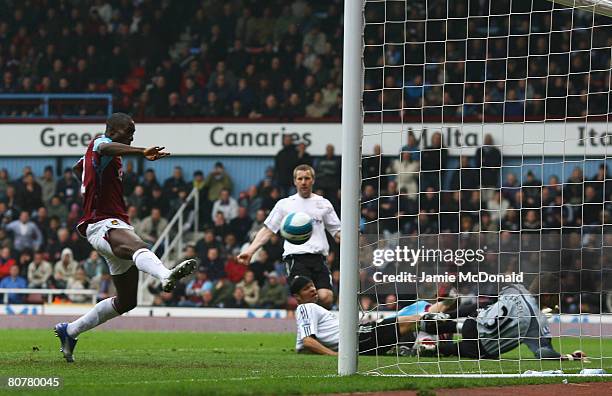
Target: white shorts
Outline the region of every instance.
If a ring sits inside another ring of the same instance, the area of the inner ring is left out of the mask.
[[[124,229],[135,230],[132,226],[119,219],[110,218],[91,224],[87,225],[86,234],[87,239],[94,249],[98,251],[105,259],[108,263],[109,269],[111,275],[119,275],[124,273],[134,264],[132,260],[121,259],[121,258],[115,256],[109,243],[106,238],[107,232],[111,229]]]

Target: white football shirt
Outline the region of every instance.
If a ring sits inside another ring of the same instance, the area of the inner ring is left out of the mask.
[[[339,322],[336,316],[328,310],[314,303],[306,303],[298,306],[296,310],[297,333],[296,348],[298,352],[304,349],[303,338],[314,335],[321,344],[333,350],[337,350],[339,339]]]
[[[297,193],[293,195],[278,201],[268,216],[264,223],[267,228],[276,233],[280,230],[282,219],[288,214],[294,212],[304,212],[311,216],[313,220],[313,232],[311,237],[306,243],[299,245],[292,244],[286,241],[284,243],[284,250],[283,257],[293,254],[321,254],[325,256],[328,254],[329,246],[325,233],[325,228],[334,237],[340,230],[340,221],[331,203],[326,199],[314,193],[308,198],[303,198]]]

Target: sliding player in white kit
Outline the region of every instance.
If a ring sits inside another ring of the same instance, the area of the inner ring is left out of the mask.
[[[239,261],[245,264],[249,264],[253,254],[269,240],[271,236],[280,230],[282,219],[288,214],[294,212],[305,212],[313,219],[313,234],[305,244],[297,245],[285,241],[283,257],[289,279],[299,275],[312,279],[317,290],[319,304],[330,309],[333,302],[333,296],[331,274],[325,259],[329,251],[329,246],[325,232],[326,229],[339,243],[340,237],[340,221],[332,205],[327,199],[312,192],[315,176],[315,172],[313,168],[307,165],[299,165],[294,170],[293,175],[297,193],[291,196],[278,201],[265,221],[264,226],[257,234],[253,241],[243,253],[238,256]]]

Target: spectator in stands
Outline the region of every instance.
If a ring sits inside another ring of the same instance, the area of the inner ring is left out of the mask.
[[[13,220],[18,217],[21,210],[21,208],[18,201],[17,202],[16,189],[14,185],[7,186],[6,195],[4,201],[6,205],[7,209],[7,215]]]
[[[418,179],[420,167],[419,161],[413,160],[413,153],[406,151],[402,151],[400,155],[400,159],[393,161],[387,171],[389,173],[397,175],[397,181],[400,193],[407,194],[411,197],[415,197],[415,194],[418,194]]]
[[[420,148],[413,131],[409,130],[407,137],[407,141],[406,145],[402,146],[401,151],[402,152],[408,152],[412,153],[412,158],[417,161],[421,160],[420,159]]]
[[[337,101],[337,98],[341,95],[341,91],[331,79],[326,84],[326,86],[321,90],[322,96],[322,102],[328,109],[336,105]]]
[[[229,251],[231,252],[226,252],[226,257],[225,270],[226,276],[229,281],[233,283],[237,283],[243,279],[244,274],[247,270],[247,266],[239,262],[236,257],[239,253],[239,248],[236,244],[234,248]],[[236,238],[231,234],[226,235],[226,240],[230,238]]]
[[[153,207],[149,216],[145,217],[139,225],[137,232],[140,237],[146,242],[152,245],[156,242],[159,237],[166,228],[169,222],[163,217],[162,217],[160,209],[156,207]]]
[[[259,230],[264,226],[264,222],[267,216],[265,210],[261,209],[259,209],[256,213],[255,218],[248,233],[248,241],[252,241]]]
[[[0,169],[0,199],[4,200],[6,196],[6,191],[10,183],[8,172],[6,169]]]
[[[564,187],[564,200],[569,203],[574,205],[578,205],[582,203],[583,197],[584,179],[582,171],[580,167],[575,167],[572,172]]]
[[[281,198],[281,193],[278,187],[274,187],[270,189],[268,194],[264,196],[263,197],[262,201],[261,206],[262,209],[269,213],[274,207],[276,204]]]
[[[139,226],[141,222],[141,220],[138,215],[138,210],[136,206],[132,205],[128,205],[127,209],[127,213],[129,221],[129,224],[133,226],[135,228],[133,229],[138,229]]]
[[[191,184],[191,189],[195,189],[199,191],[204,191],[205,189],[205,184],[204,173],[200,170],[195,170],[193,174],[193,179]]]
[[[203,107],[201,111],[202,115],[209,117],[223,117],[226,111],[226,107],[218,98],[216,92],[211,90],[208,93]]]
[[[51,232],[50,229],[50,223],[51,219],[49,218],[47,209],[44,205],[38,208],[38,209],[34,218],[34,221],[43,235],[43,242],[42,247],[45,248]]]
[[[97,251],[92,249],[90,253],[88,258],[84,261],[83,266],[84,271],[87,278],[92,280],[101,276],[107,265],[103,258],[99,254]]]
[[[91,250],[91,246],[85,239],[81,237],[75,228],[70,235],[70,246],[73,251],[74,257],[79,263],[84,261],[88,257]]]
[[[293,91],[287,100],[287,101],[283,103],[282,116],[286,118],[290,121],[294,120],[295,118],[300,117],[304,115],[304,108],[299,94]]]
[[[215,215],[213,223],[213,230],[216,236],[222,240],[224,239],[226,235],[231,231],[225,217],[224,213],[219,211]]]
[[[56,186],[56,182],[53,173],[53,168],[50,166],[46,166],[44,170],[43,174],[38,180],[38,184],[40,185],[42,194],[42,200],[45,205],[49,205],[50,202],[55,193]]]
[[[208,191],[208,200],[212,202],[216,201],[220,196],[223,189],[227,190],[231,193],[233,186],[233,182],[229,174],[225,170],[222,162],[216,162],[214,166],[213,170],[207,177],[204,184]]]
[[[487,189],[499,187],[500,180],[501,160],[501,152],[494,144],[493,138],[491,134],[486,134],[484,140],[483,145],[476,150],[475,158],[476,160],[476,165],[481,168],[481,175],[482,187]],[[487,191],[486,195],[485,199],[489,199],[490,195]],[[490,190],[482,190],[486,191]]]
[[[70,248],[66,248],[62,250],[62,251],[60,260],[55,264],[54,268],[53,283],[56,288],[61,289],[65,288],[70,280],[74,277],[79,266],[78,262],[74,260],[73,253]]]
[[[217,241],[213,230],[209,228],[205,230],[202,238],[196,242],[195,249],[200,260],[202,262],[206,256],[207,258],[208,250],[211,248],[216,248],[221,251],[221,244]]]
[[[212,305],[218,307],[223,308],[232,297],[235,285],[223,278],[216,281],[213,289],[213,296]]]
[[[228,222],[238,217],[239,208],[238,203],[234,198],[230,196],[230,191],[227,189],[223,189],[220,191],[219,198],[213,203],[212,212],[212,217],[214,218],[218,212],[222,212],[227,223]]]
[[[20,273],[19,266],[15,264],[10,267],[9,275],[5,277],[0,280],[0,288],[23,289],[27,288],[28,286],[25,278],[22,277],[18,274]],[[20,294],[12,293],[8,293],[5,301],[11,304],[21,304],[24,300],[24,295]]]
[[[258,284],[255,279],[253,271],[250,270],[245,272],[243,280],[238,283],[236,287],[242,289],[244,293],[244,299],[249,307],[253,307],[257,306],[259,300],[260,294],[260,289]]]
[[[259,193],[256,185],[251,185],[246,192],[241,193],[239,201],[239,205],[247,208],[247,212],[250,218],[255,219],[257,211],[261,208],[262,199]]]
[[[272,271],[267,276],[267,281],[261,290],[258,306],[265,308],[272,308],[281,309],[285,307],[287,300],[287,291],[279,282],[279,278],[276,272]]]
[[[306,150],[306,145],[304,142],[300,142],[297,146],[297,153],[296,166],[299,165],[305,164],[306,165],[313,166],[313,158]]]
[[[42,190],[39,184],[35,181],[32,173],[27,173],[23,178],[21,183],[18,184],[18,188],[16,192],[16,199],[22,209],[31,213],[38,208],[43,205],[42,194]]]
[[[19,219],[13,221],[6,226],[6,231],[10,232],[13,237],[14,249],[18,252],[22,251],[25,249],[38,250],[43,243],[43,236],[37,225],[30,220],[30,215],[28,211],[22,210],[19,215]]]
[[[0,201],[0,224],[1,226],[0,231],[5,233],[6,235],[6,231],[4,227],[10,223],[13,219],[12,218],[12,211],[10,211],[7,207],[6,203],[2,201]]]
[[[502,194],[509,202],[511,206],[517,208],[521,206],[520,200],[517,200],[517,195],[521,189],[518,182],[515,173],[508,173],[502,189]]]
[[[96,298],[98,302],[102,300],[116,295],[116,290],[109,271],[108,266],[104,266],[100,275],[100,276],[91,279],[90,288],[97,290],[97,296]]]
[[[232,297],[225,303],[225,307],[228,308],[249,308],[249,305],[246,303],[245,298],[245,294],[244,290],[240,287],[236,286],[234,290]]]
[[[63,249],[71,247],[70,232],[64,227],[60,227],[56,233],[57,237],[51,242],[47,248],[48,256],[51,261],[55,262],[61,259],[61,253]]]
[[[239,243],[247,242],[248,237],[248,233],[251,228],[253,221],[249,216],[248,209],[242,205],[238,209],[238,216],[231,220],[229,224],[231,232],[235,235]]]
[[[541,206],[542,192],[542,184],[541,180],[537,179],[531,170],[527,172],[526,178],[523,183],[522,194],[522,206],[529,208],[536,208]]]
[[[80,187],[79,183],[73,175],[71,168],[66,168],[63,174],[63,178],[57,181],[56,190],[56,195],[58,195],[63,203],[67,206],[69,206],[73,203],[76,203],[78,198],[78,194]]]
[[[163,192],[160,186],[155,186],[152,190],[151,196],[147,198],[146,204],[147,208],[151,209],[155,207],[159,208],[162,216],[168,217],[170,208],[170,202],[163,196]]]
[[[596,189],[591,185],[587,185],[585,189],[584,204],[582,208],[582,223],[584,226],[591,225],[598,225],[602,224],[603,220],[603,197],[597,195]]]
[[[230,232],[225,235],[223,240],[224,244],[223,247],[223,253],[222,255],[229,259],[229,258],[233,256],[237,256],[240,252],[240,247],[237,240],[235,234],[232,232]],[[236,282],[242,279],[242,273],[239,278]]]
[[[612,194],[612,177],[608,171],[608,167],[605,163],[601,163],[596,174],[596,175],[585,184],[593,186],[595,189],[596,196],[600,197],[604,200],[609,201]],[[550,181],[548,184],[551,185]]]
[[[209,291],[213,289],[213,284],[208,278],[206,270],[203,266],[196,273],[195,278],[189,282],[185,288],[185,299],[179,302],[178,306],[188,306],[197,307],[202,306],[203,302],[202,295],[205,291]]]
[[[326,198],[330,200],[333,203],[335,199],[335,192],[340,188],[341,162],[340,158],[335,155],[335,147],[331,144],[326,145],[326,151],[325,156],[317,161],[315,169],[315,189],[322,189]]]
[[[306,106],[306,116],[313,118],[320,118],[326,115],[329,108],[324,102],[323,104],[323,98],[321,92],[315,92],[313,96],[312,102]]]
[[[519,231],[520,229],[519,210],[515,209],[510,209],[506,211],[506,216],[502,220],[502,230],[511,231]]]
[[[253,257],[251,263],[250,268],[253,272],[258,283],[261,288],[264,285],[268,274],[274,271],[274,263],[271,259],[266,249],[260,249]]]
[[[89,289],[90,283],[83,268],[78,267],[74,275],[75,276],[68,278],[66,289],[83,290]],[[71,294],[67,296],[72,302],[79,303],[84,303],[91,300],[90,296],[82,294]]]
[[[467,195],[471,194],[471,190],[478,189],[480,188],[481,174],[481,170],[470,163],[470,158],[463,154],[460,158],[460,169],[454,172],[452,177],[450,186],[451,190],[457,190],[461,191],[463,195]]]
[[[150,197],[152,194],[153,189],[157,188],[161,188],[154,170],[150,168],[145,171],[143,176],[143,180],[141,184],[144,189],[145,196]]]
[[[216,247],[212,247],[208,249],[206,257],[202,261],[201,265],[205,268],[209,278],[213,283],[225,276],[225,264],[220,256],[220,250]]]
[[[126,162],[125,170],[124,168],[123,172],[122,179],[124,191],[125,196],[130,196],[138,184],[139,177],[134,170],[134,164],[131,160]]]
[[[0,251],[0,279],[10,275],[10,269],[13,265],[17,265],[16,261],[11,255],[11,251],[10,247],[2,247]]]
[[[285,134],[282,141],[283,147],[276,155],[274,161],[274,180],[281,190],[281,194],[285,196],[289,195],[293,188],[293,176],[292,172],[296,165],[297,152],[293,143],[293,138],[290,134]]]
[[[498,223],[501,219],[505,218],[506,211],[510,208],[510,202],[505,198],[504,198],[499,190],[493,192],[492,197],[487,201],[486,205],[489,211],[492,223]]]
[[[442,142],[442,136],[438,131],[432,135],[432,144],[421,152],[421,170],[422,172],[420,176],[421,186],[421,190],[425,190],[429,187],[433,187],[435,191],[439,191],[441,187],[440,182],[444,179],[445,170],[448,169],[447,162],[448,153]]]
[[[128,196],[126,200],[128,205],[137,208],[137,218],[143,218],[148,208],[148,200],[145,194],[145,188],[141,185],[136,185],[131,195]]]
[[[61,199],[58,195],[54,195],[51,200],[47,208],[48,213],[49,217],[54,217],[58,218],[61,223],[65,223],[67,219],[68,215],[68,210],[67,206],[63,203]]]
[[[49,280],[53,274],[53,267],[48,261],[44,260],[44,252],[40,251],[36,251],[33,261],[28,265],[28,288],[47,288]]]

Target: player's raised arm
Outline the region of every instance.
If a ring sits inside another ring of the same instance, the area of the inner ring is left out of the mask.
[[[248,265],[250,262],[252,255],[261,247],[267,243],[270,238],[274,235],[274,232],[265,226],[259,230],[254,239],[252,243],[248,246],[246,250],[237,257],[239,262],[243,264]]]
[[[108,156],[138,155],[142,155],[148,160],[153,161],[170,155],[170,153],[163,151],[166,147],[154,146],[147,148],[137,147],[117,142],[109,142],[107,143],[103,143],[97,148],[101,155]]]

